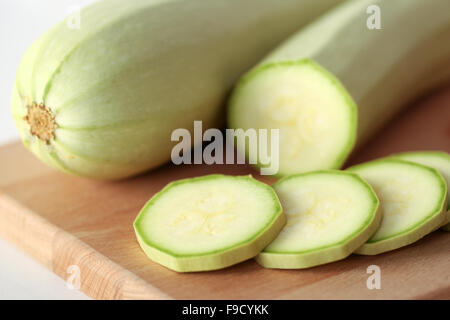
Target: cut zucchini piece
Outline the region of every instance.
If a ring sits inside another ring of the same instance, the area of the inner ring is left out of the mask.
[[[447,184],[448,194],[450,199],[450,156],[448,153],[440,151],[418,151],[416,152],[410,152],[394,155],[394,157],[408,161],[414,162],[434,168],[439,171],[444,178]],[[450,231],[450,200],[447,206],[447,223],[442,229],[446,231]]]
[[[341,171],[319,171],[291,176],[282,179],[273,186],[279,197],[287,217],[287,224],[276,239],[259,254],[255,260],[263,266],[269,268],[292,269],[306,268],[344,259],[371,237],[380,225],[382,215],[379,209],[379,202],[373,189],[362,179],[358,175]]]
[[[138,241],[149,258],[166,267],[179,272],[204,271],[224,268],[251,258],[255,256],[276,237],[285,224],[286,219],[276,193],[271,187],[248,176],[209,175],[201,177],[176,181],[169,184],[146,204],[135,221],[134,226]]]
[[[241,80],[230,101],[229,118],[229,123],[232,128],[241,128],[245,130],[252,128],[280,129],[279,147],[279,176],[325,168],[339,168],[353,147],[356,135],[356,122],[357,114],[356,105],[341,84],[328,72],[312,61],[307,59],[302,61],[270,64],[260,69],[256,69]],[[269,151],[271,145],[269,140]]]
[[[369,255],[373,255],[396,249],[413,243],[443,225],[446,220],[447,194],[447,187],[445,181],[438,171],[430,167],[397,159],[388,158],[374,161],[355,166],[347,169],[358,174],[372,185],[380,200],[383,214],[383,219],[380,227],[374,235],[363,245],[355,251],[355,253]]]
[[[314,170],[339,168],[349,154],[357,136],[356,147],[363,145],[388,121],[413,99],[450,79],[450,65],[448,61],[450,54],[450,29],[449,0],[424,1],[420,0],[354,0],[344,2],[299,31],[273,51],[239,81],[230,99],[228,113],[228,125],[234,129],[271,129],[280,128],[279,175],[295,174]],[[381,30],[375,30],[367,25],[372,19],[381,20]],[[381,9],[380,19],[366,13],[370,7]],[[358,129],[354,120],[357,115],[350,94],[358,106]],[[242,146],[237,146],[241,153],[246,152]]]

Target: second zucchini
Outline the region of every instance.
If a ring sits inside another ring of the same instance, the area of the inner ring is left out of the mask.
[[[237,85],[229,102],[229,126],[233,128],[280,129],[279,155],[279,175],[286,175],[322,169],[339,168],[347,158],[357,138],[357,146],[365,142],[411,99],[450,78],[450,14],[450,4],[448,0],[436,0],[431,3],[423,0],[353,0],[345,3],[325,15],[295,35],[268,56],[254,69],[244,76]],[[366,24],[369,16],[365,10],[374,6],[379,8],[382,22],[381,30],[370,30]],[[358,115],[352,97],[356,103]]]

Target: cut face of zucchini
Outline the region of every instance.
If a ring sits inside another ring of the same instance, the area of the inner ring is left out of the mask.
[[[257,68],[242,79],[235,91],[230,101],[229,122],[232,128],[280,129],[279,153],[279,174],[284,175],[315,170],[325,168],[339,168],[354,145],[356,133],[356,106],[347,92],[332,75],[311,60],[303,60],[297,62],[277,63],[269,64],[262,68]]]
[[[294,269],[311,267],[343,259],[369,239],[379,226],[381,221],[381,215],[378,209],[379,202],[372,188],[356,174],[339,171],[318,171],[286,177],[273,186],[279,197],[287,217],[287,223],[277,238],[258,255],[256,259],[263,266],[269,268]]]
[[[181,272],[202,271],[220,269],[254,257],[275,238],[285,224],[285,217],[276,194],[271,187],[248,176],[238,176],[211,175],[172,182],[150,200],[141,211],[134,224],[137,238],[142,248],[149,258],[173,270]]]
[[[444,180],[437,170],[418,164],[396,159],[382,159],[347,169],[358,174],[372,185],[380,200],[383,218],[380,228],[364,245],[357,249],[355,253],[373,255],[396,249],[405,246],[414,242],[443,225],[446,220],[447,192],[447,187]]]
[[[434,168],[439,171],[446,181],[449,197],[450,199],[450,156],[448,153],[439,151],[421,151],[417,152],[410,152],[394,155],[394,157],[408,161],[414,162]],[[446,231],[450,231],[450,201],[447,206],[447,223],[442,229]]]

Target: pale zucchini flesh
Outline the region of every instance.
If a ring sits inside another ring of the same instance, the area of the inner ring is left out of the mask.
[[[347,156],[356,136],[356,147],[360,146],[370,138],[410,100],[450,78],[450,20],[448,0],[437,0],[432,2],[420,0],[353,0],[336,7],[293,36],[273,51],[238,83],[229,102],[229,125],[233,128],[280,128],[280,175],[294,174],[316,169],[327,169],[339,167]],[[335,82],[341,96],[335,99],[334,111],[320,117],[324,103],[330,96],[332,86],[324,85],[331,78],[340,80]],[[367,26],[368,15],[366,11],[369,6],[380,7],[381,29],[370,30]],[[308,74],[295,72],[303,61],[312,61],[328,71]],[[348,121],[347,114],[342,108],[343,101],[347,101],[349,111],[352,104],[346,95],[352,96],[358,108],[357,121]],[[268,115],[266,110],[279,110]],[[328,149],[321,147],[326,145],[333,145]],[[323,77],[321,82],[316,77]]]
[[[375,193],[369,185],[357,175],[341,171],[320,171],[290,176],[282,179],[273,186],[280,199],[287,218],[287,223],[277,238],[256,257],[257,262],[268,268],[293,269],[307,268],[343,259],[368,240],[377,229],[381,221],[381,214],[378,209],[379,203]]]
[[[358,174],[372,186],[380,200],[383,217],[381,225],[375,234],[363,245],[355,251],[356,254],[374,255],[400,248],[415,242],[444,224],[447,218],[446,214],[447,202],[447,187],[445,181],[438,171],[432,168],[411,162],[390,158],[372,161],[346,169]]]
[[[181,180],[170,183],[147,203],[136,219],[134,225],[138,241],[149,258],[166,267],[179,272],[189,272],[221,269],[254,257],[275,238],[285,224],[285,216],[277,196],[271,187],[248,176],[238,176],[211,175],[202,177]]]
[[[439,171],[446,181],[449,197],[450,199],[450,156],[448,153],[441,151],[418,151],[414,152],[408,152],[394,155],[395,158],[403,159],[403,160],[415,162],[424,165],[432,167]],[[447,223],[442,229],[446,231],[450,231],[450,200],[447,207]]]
[[[54,168],[70,173],[100,179],[120,179],[154,168],[170,160],[171,150],[175,143],[171,141],[171,132],[178,128],[185,128],[193,132],[193,120],[202,120],[204,128],[221,126],[223,101],[240,75],[251,67],[271,49],[290,34],[341,0],[186,0],[109,0],[96,3],[82,10],[80,29],[70,29],[65,20],[40,37],[26,52],[19,66],[12,101],[12,114],[24,144],[43,161]]]

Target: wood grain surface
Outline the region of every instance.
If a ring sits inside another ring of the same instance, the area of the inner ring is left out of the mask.
[[[274,270],[264,269],[251,260],[227,269],[211,272],[179,274],[150,261],[141,250],[135,238],[132,223],[144,203],[167,183],[176,179],[213,173],[238,174],[252,174],[259,178],[256,171],[245,165],[223,166],[192,165],[179,167],[168,165],[143,176],[120,182],[106,183],[68,176],[49,169],[37,160],[19,142],[0,147],[0,235],[26,252],[66,280],[69,266],[78,266],[81,271],[81,289],[93,298],[104,299],[352,299],[450,299],[450,233],[438,231],[407,247],[377,256],[351,256],[345,260],[305,270]],[[349,163],[353,164],[400,151],[434,149],[450,152],[450,88],[436,93],[416,103],[391,123],[371,142],[353,155]],[[366,287],[367,267],[374,264],[380,267],[382,288],[378,290],[370,290]],[[265,182],[272,183],[271,179],[265,178]]]

